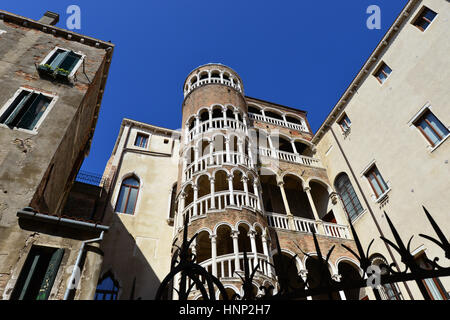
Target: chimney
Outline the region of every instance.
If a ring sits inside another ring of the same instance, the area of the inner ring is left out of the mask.
[[[58,23],[59,19],[59,14],[49,11],[47,11],[44,15],[39,21],[40,22],[44,24],[50,25],[54,25]]]

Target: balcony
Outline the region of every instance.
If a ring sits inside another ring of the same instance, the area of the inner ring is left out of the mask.
[[[279,150],[260,147],[259,150],[259,154],[263,156],[284,161],[300,164],[307,166],[318,168],[323,168],[322,164],[321,164],[320,160],[311,157],[305,156],[299,154],[287,152]]]
[[[186,133],[186,143],[188,143],[194,139],[198,135],[204,134],[211,130],[219,129],[228,130],[239,131],[243,133],[247,133],[247,128],[243,122],[234,119],[224,118],[215,118],[201,122],[198,126],[193,128]]]
[[[187,82],[189,83],[185,89],[184,93],[184,97],[185,97],[191,92],[195,89],[202,86],[210,84],[219,84],[228,86],[235,89],[236,90],[241,93],[243,93],[242,90],[240,83],[236,80],[232,78],[227,79],[222,77],[215,77],[210,74],[209,73],[207,77],[206,78],[197,80],[196,76],[193,77],[192,82],[191,81]]]
[[[211,194],[202,197],[186,206],[183,211],[183,215],[188,215],[190,221],[206,216],[209,211],[220,211],[225,209],[228,207],[242,209],[244,206],[253,210],[260,209],[258,198],[257,196],[251,193],[236,190],[232,192],[228,191],[223,191],[215,193],[213,197]]]
[[[309,219],[293,216],[293,220],[294,228],[291,227],[289,223],[289,217],[286,215],[267,212],[266,211],[266,215],[269,226],[279,229],[286,230],[291,230],[293,231],[311,234],[314,233],[336,238],[345,239],[351,239],[349,231],[347,226],[339,225],[338,224],[321,221],[317,221]]]
[[[286,120],[278,119],[265,115],[253,113],[249,112],[248,115],[249,119],[267,123],[272,124],[278,126],[284,127],[302,132],[304,132],[309,133],[309,129],[304,125],[290,122]]]
[[[217,151],[203,156],[198,160],[193,162],[188,165],[184,172],[185,176],[185,180],[190,180],[194,173],[201,172],[211,167],[217,166],[221,166],[225,164],[234,165],[240,165],[244,166],[248,168],[254,168],[254,164],[247,155],[238,152],[232,151],[228,152],[224,151]]]
[[[244,271],[244,253],[235,254],[229,254],[220,256],[215,259],[217,274],[216,276],[220,278],[239,278],[235,271],[239,272]],[[269,263],[268,257],[263,254],[259,253],[251,253],[247,253],[248,263],[249,270],[253,270],[253,267],[259,263],[259,267],[256,273],[257,276],[265,276],[271,278],[273,272]],[[207,259],[199,264],[213,274],[213,259]],[[236,270],[236,258],[238,258],[239,264],[239,268],[240,269]]]

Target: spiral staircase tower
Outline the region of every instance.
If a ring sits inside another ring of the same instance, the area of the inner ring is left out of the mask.
[[[188,76],[184,85],[183,122],[177,194],[177,210],[175,218],[175,238],[181,239],[184,217],[189,217],[189,237],[199,234],[191,249],[197,258],[197,262],[221,280],[230,295],[237,293],[242,295],[241,280],[239,276],[243,274],[244,266],[244,250],[247,254],[250,270],[259,265],[254,280],[255,293],[262,286],[274,285],[274,273],[270,265],[270,237],[266,220],[262,211],[261,189],[256,168],[256,158],[255,147],[250,135],[247,104],[245,99],[242,80],[234,70],[221,64],[207,64],[194,69]],[[195,299],[196,291],[194,290],[191,298]],[[179,285],[175,279],[174,287]]]

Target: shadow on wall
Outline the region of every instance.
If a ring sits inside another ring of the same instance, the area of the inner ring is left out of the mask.
[[[102,268],[99,277],[100,282],[104,279],[105,275],[113,277],[118,286],[117,300],[153,300],[160,285],[161,281],[158,277],[153,269],[148,262],[148,257],[155,254],[156,250],[157,240],[146,238],[139,238],[136,240],[128,231],[126,227],[110,205],[105,211],[109,213],[107,218],[111,221],[110,228],[101,245],[101,248],[104,253],[104,258]],[[104,298],[103,296],[96,296],[98,300]],[[141,247],[145,252],[145,254],[140,248]]]

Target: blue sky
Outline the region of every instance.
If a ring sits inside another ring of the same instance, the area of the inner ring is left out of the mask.
[[[308,111],[309,121],[314,133],[321,124],[404,6],[408,0],[285,1],[241,0],[219,1],[215,0],[125,1],[88,1],[62,0],[16,1],[2,1],[2,9],[37,20],[47,10],[59,13],[61,17],[58,26],[66,29],[67,7],[74,4],[81,8],[81,30],[74,31],[106,41],[110,40],[116,45],[106,89],[89,157],[85,161],[81,169],[101,174],[113,148],[122,119],[128,118],[173,129],[181,127],[181,106],[183,98],[182,86],[187,74],[197,66],[211,62],[218,62],[229,66],[238,72],[243,80],[246,95]],[[366,10],[369,5],[378,5],[381,10],[381,30],[369,30],[366,26],[367,15]]]

